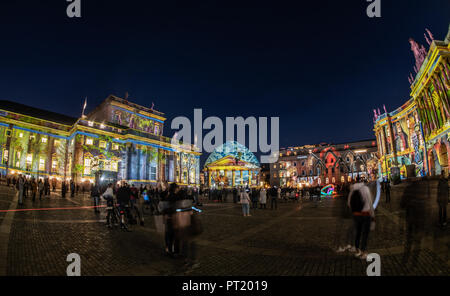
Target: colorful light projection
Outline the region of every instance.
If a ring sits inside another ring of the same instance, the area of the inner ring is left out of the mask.
[[[329,197],[333,195],[335,192],[335,186],[332,184],[326,186],[321,189],[321,196]]]

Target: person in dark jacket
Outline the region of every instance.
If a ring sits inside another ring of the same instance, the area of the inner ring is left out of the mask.
[[[99,204],[100,194],[99,186],[96,184],[92,186],[91,191],[91,197],[93,198],[94,210],[95,213],[100,213],[100,210],[98,208]]]
[[[446,226],[447,224],[447,207],[449,200],[449,193],[448,180],[445,176],[445,172],[443,171],[442,170],[441,176],[438,183],[438,190],[437,201],[439,209],[439,225],[442,226]]]

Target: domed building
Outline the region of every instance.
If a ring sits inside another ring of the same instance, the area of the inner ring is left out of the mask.
[[[259,162],[253,153],[245,146],[235,141],[229,141],[218,147],[210,154],[204,166],[205,177],[206,184],[208,187],[225,188],[245,186],[254,187],[259,185],[260,166]]]

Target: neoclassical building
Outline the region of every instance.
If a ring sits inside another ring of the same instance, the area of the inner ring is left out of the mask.
[[[125,99],[111,95],[87,115],[76,118],[8,101],[0,101],[0,145],[2,146],[0,170],[3,175],[22,174],[35,177],[55,179],[59,182],[72,180],[78,183],[92,183],[97,179],[106,182],[123,180],[133,183],[154,183],[164,181],[198,185],[200,180],[199,161],[200,153],[192,145],[172,144],[171,139],[163,136],[164,114],[153,109],[135,104]]]
[[[354,181],[359,177],[369,179],[373,179],[377,172],[377,164],[378,162],[376,140],[367,140],[355,142],[339,144],[329,144],[325,143],[314,145],[307,145],[299,147],[292,147],[280,149],[278,162],[270,164],[270,186],[287,187],[312,186],[334,184],[340,184]]]
[[[210,154],[204,165],[205,181],[206,185],[211,188],[247,187],[245,186],[252,187],[259,186],[260,165],[254,154],[243,145],[234,141],[229,141],[218,147]]]
[[[443,169],[448,176],[450,145],[449,141],[450,119],[450,26],[445,41],[434,40],[432,35],[428,30],[426,38],[429,45],[428,51],[421,45],[410,38],[411,49],[416,61],[414,68],[415,76],[411,74],[409,79],[411,86],[410,98],[404,105],[392,112],[376,115],[374,129],[377,139],[379,150],[381,171],[383,176],[389,176],[400,173],[402,177],[414,176],[439,175]]]

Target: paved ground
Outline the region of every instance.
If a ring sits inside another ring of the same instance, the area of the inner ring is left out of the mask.
[[[364,275],[368,263],[354,258],[349,254],[336,254],[335,250],[338,244],[345,242],[345,233],[352,220],[342,218],[343,203],[339,198],[322,201],[317,207],[309,201],[280,203],[278,210],[253,210],[250,217],[242,217],[240,206],[229,203],[204,203],[202,217],[204,232],[197,240],[200,266],[188,273],[183,269],[181,260],[168,258],[162,254],[163,238],[156,232],[152,217],[148,216],[144,227],[134,226],[131,233],[107,229],[104,222],[105,214],[96,215],[92,209],[45,211],[29,211],[9,213],[11,219],[4,219],[5,213],[0,213],[0,223],[8,234],[0,243],[0,267],[4,266],[3,275],[65,275],[67,266],[66,257],[69,253],[79,253],[82,261],[82,275],[266,275]],[[435,190],[419,202],[413,203],[413,217],[420,217],[420,227],[415,227],[417,219],[411,221],[411,215],[405,215],[405,209],[400,206],[402,194],[408,184],[403,184],[393,188],[392,204],[381,203],[377,210],[377,228],[369,237],[369,251],[381,254],[381,275],[450,275],[450,229],[441,229],[436,226]],[[90,198],[81,196],[63,199],[53,195],[43,201],[32,202],[28,198],[22,208],[59,208],[91,205]],[[15,208],[14,190],[1,185],[0,190],[0,209]],[[413,246],[409,256],[405,256],[409,245]],[[425,196],[429,193],[418,191],[417,196]],[[418,212],[417,204],[424,210]]]

